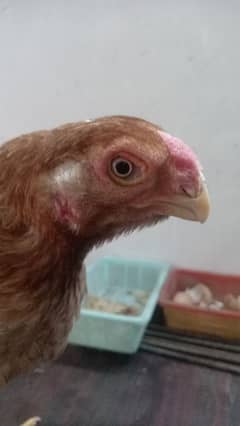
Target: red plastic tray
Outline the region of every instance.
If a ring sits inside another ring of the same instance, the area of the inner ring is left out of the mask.
[[[181,291],[191,287],[200,282],[206,284],[210,289],[215,297],[221,300],[224,295],[231,293],[234,295],[240,295],[240,276],[227,275],[176,268],[171,270],[160,292],[159,304],[162,306],[167,325],[174,329],[191,332],[191,333],[212,335],[233,340],[240,340],[240,312],[226,310],[216,311],[202,308],[180,305],[172,302],[173,297],[177,291]]]

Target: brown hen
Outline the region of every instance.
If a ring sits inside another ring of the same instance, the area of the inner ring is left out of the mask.
[[[86,122],[67,124],[49,131],[41,131],[21,136],[1,146],[0,151],[0,340],[0,384],[6,383],[10,378],[35,366],[41,361],[53,360],[64,350],[74,319],[78,314],[80,304],[85,288],[83,262],[86,255],[92,248],[123,233],[145,226],[152,225],[170,216],[203,222],[208,218],[209,202],[199,162],[190,149],[180,140],[169,135],[157,126],[140,119],[121,116],[114,116]]]

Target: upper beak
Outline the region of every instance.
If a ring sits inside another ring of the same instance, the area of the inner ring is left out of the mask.
[[[187,220],[197,221],[203,223],[207,220],[210,210],[210,203],[207,188],[204,184],[202,187],[201,193],[195,198],[190,197],[188,194],[176,195],[167,202],[170,212],[170,216],[175,216]]]
[[[203,223],[206,221],[209,215],[210,205],[208,193],[201,167],[195,155],[187,145],[179,139],[170,135],[165,132],[161,131],[161,138],[167,146],[172,162],[175,167],[175,173],[172,177],[179,191],[178,194],[172,195],[165,200],[165,205],[168,215],[169,216],[173,216],[188,220],[197,221]],[[198,180],[193,179],[192,181],[188,178],[192,175],[198,176]]]

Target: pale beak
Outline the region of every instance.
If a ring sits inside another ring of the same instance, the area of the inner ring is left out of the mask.
[[[203,223],[207,220],[210,210],[210,203],[207,188],[204,184],[201,191],[198,197],[194,198],[187,194],[176,195],[167,201],[166,202],[169,209],[169,216],[172,216],[187,220],[196,221]]]

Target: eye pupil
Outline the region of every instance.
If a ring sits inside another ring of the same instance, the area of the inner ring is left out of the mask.
[[[118,161],[115,167],[118,174],[124,176],[129,174],[130,170],[130,164],[128,162],[124,161],[120,161],[122,160]]]
[[[122,178],[126,178],[130,176],[132,174],[133,168],[133,164],[129,161],[123,158],[116,158],[112,163],[112,170],[114,174],[118,177]]]

